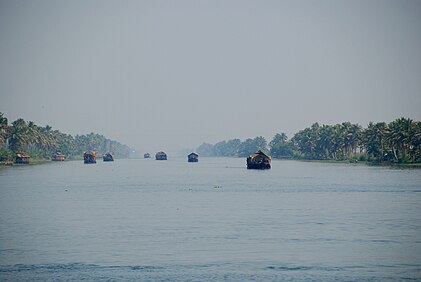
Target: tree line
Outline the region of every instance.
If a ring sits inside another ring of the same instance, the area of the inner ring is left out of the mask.
[[[129,157],[131,150],[128,146],[109,139],[100,134],[92,133],[84,135],[79,135],[73,136],[69,134],[63,133],[58,130],[53,130],[51,126],[47,125],[43,127],[37,125],[31,121],[28,122],[21,118],[14,121],[8,125],[8,119],[0,112],[0,161],[13,160],[15,154],[23,152],[27,153],[33,158],[51,158],[51,155],[57,152],[63,153],[67,158],[78,157],[82,155],[85,150],[93,150],[101,153],[112,152],[115,157],[120,158]]]
[[[290,140],[285,133],[277,133],[269,143],[261,136],[244,140],[234,139],[227,141],[223,141],[213,144],[204,143],[197,148],[198,154],[202,156],[218,156],[245,157],[259,150],[269,153],[273,158],[290,158],[316,160],[333,160],[340,161],[344,160],[363,161],[382,163],[386,162],[395,163],[421,163],[421,122],[412,120],[408,118],[399,118],[389,123],[381,122],[374,123],[370,122],[365,129],[359,125],[348,122],[332,125],[320,125],[316,123],[296,133]]]

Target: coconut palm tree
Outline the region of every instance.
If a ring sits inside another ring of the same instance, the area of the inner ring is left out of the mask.
[[[377,161],[381,162],[387,159],[388,154],[388,150],[386,142],[386,135],[388,131],[387,123],[383,122],[376,123],[370,122],[367,128],[362,131],[361,141],[364,149],[368,155],[372,157]]]
[[[407,157],[409,153],[411,136],[412,136],[412,126],[413,120],[404,118],[400,118],[388,124],[388,130],[386,138],[392,150],[394,156],[394,160],[398,162],[404,161]]]
[[[287,142],[288,138],[286,134],[284,133],[277,133],[273,138],[269,144],[271,156],[276,157],[291,157],[293,154],[292,146],[291,142]]]
[[[10,129],[8,134],[9,136],[9,148],[14,152],[18,152],[27,150],[27,146],[30,141],[30,137],[28,133],[28,128],[27,124],[24,120],[20,118],[12,123],[12,126],[8,129]]]
[[[6,142],[7,138],[8,126],[8,119],[5,117],[4,117],[3,113],[0,112],[0,146],[3,146]]]

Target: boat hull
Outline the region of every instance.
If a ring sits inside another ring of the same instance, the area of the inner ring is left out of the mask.
[[[250,163],[252,164],[247,164],[247,169],[261,169],[259,170],[270,169],[271,167],[271,165],[269,164],[256,164]]]

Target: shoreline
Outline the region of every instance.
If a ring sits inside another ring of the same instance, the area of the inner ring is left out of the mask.
[[[308,159],[286,158],[274,158],[271,160],[281,160],[279,161],[285,160],[300,161],[304,162],[325,163],[346,164],[362,165],[373,166],[383,167],[402,168],[420,168],[421,170],[421,163],[391,163],[389,162],[381,163],[365,161],[351,160],[322,160]]]
[[[4,167],[21,166],[35,165],[48,163],[59,162],[59,163],[61,162],[74,161],[83,160],[83,158],[72,158],[66,159],[63,161],[53,161],[50,159],[42,159],[36,158],[30,160],[29,163],[24,164],[18,163],[13,162],[15,161],[4,161],[0,162],[0,167]]]
[[[308,159],[286,158],[272,158],[273,161],[295,161],[315,163],[321,163],[344,164],[363,165],[370,166],[385,167],[396,168],[421,169],[421,163],[378,163],[365,161],[351,160],[322,160]],[[56,162],[50,159],[40,159],[33,159],[27,164],[18,164],[13,161],[4,161],[0,162],[0,167],[24,166],[29,165],[35,165]],[[64,162],[71,161],[80,161],[84,159],[80,157],[75,157],[73,158],[65,159]],[[229,158],[241,158],[239,157],[226,157]],[[223,157],[215,157],[218,158],[225,158]],[[202,158],[208,158],[207,156]],[[63,161],[56,161],[61,162]]]

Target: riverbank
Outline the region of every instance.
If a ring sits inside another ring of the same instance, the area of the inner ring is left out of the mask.
[[[284,157],[286,158],[272,158],[272,160],[289,160],[307,162],[326,163],[336,163],[351,164],[349,163],[356,164],[367,164],[370,162],[366,161],[361,161],[354,159],[337,160],[329,159],[313,159],[295,158],[290,158]]]
[[[393,167],[402,168],[417,168],[421,169],[421,163],[409,163],[405,164],[394,164],[390,165]]]
[[[29,163],[25,164],[18,164],[13,161],[4,161],[0,162],[0,167],[13,166],[21,166],[32,165],[43,164],[52,162],[56,162],[50,159],[40,158],[29,159]],[[72,157],[64,160],[65,161],[74,161],[83,160],[83,158],[81,157]],[[60,162],[59,160],[58,162]]]
[[[32,165],[41,164],[49,162],[51,162],[51,160],[45,159],[32,159],[26,164],[18,164],[13,161],[4,161],[0,162],[0,166],[17,166]]]
[[[324,163],[345,164],[349,164],[373,166],[395,167],[396,168],[420,168],[421,170],[421,163],[398,163],[386,162],[382,163],[376,162],[363,161],[355,160],[321,160],[309,159],[287,158],[273,158],[273,160],[289,160],[305,162]]]
[[[381,163],[365,161],[351,160],[319,160],[309,159],[287,158],[273,158],[272,161],[283,161],[287,160],[303,162],[314,163],[321,163],[344,164],[362,165],[373,166],[378,166],[400,168],[410,168],[421,169],[421,163],[389,163],[391,162],[385,163]],[[42,164],[53,162],[51,159],[37,158],[33,158],[35,159],[30,159],[29,164],[17,164],[12,161],[4,161],[0,162],[0,167],[15,166],[33,165]],[[63,160],[66,161],[82,161],[84,157],[80,156],[74,156]],[[239,158],[238,156],[234,158]]]

